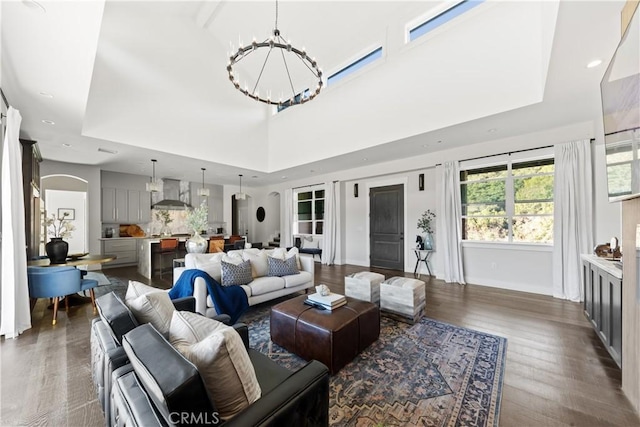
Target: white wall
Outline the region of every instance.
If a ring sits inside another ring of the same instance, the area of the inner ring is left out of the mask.
[[[83,253],[87,252],[87,244],[85,236],[86,230],[86,192],[53,190],[46,190],[45,197],[46,214],[49,218],[54,213],[57,219],[61,218],[57,209],[73,209],[73,219],[68,220],[71,225],[75,228],[71,233],[71,236],[64,239],[69,244],[69,254],[79,253]]]

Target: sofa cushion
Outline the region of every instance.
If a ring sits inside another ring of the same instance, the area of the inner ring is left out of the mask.
[[[267,276],[269,270],[267,257],[266,253],[262,250],[258,250],[257,252],[250,252],[250,250],[245,250],[242,255],[244,260],[250,261],[252,270],[252,278]]]
[[[302,240],[302,244],[301,248],[304,249],[318,249],[319,247],[319,242],[314,240],[312,237],[304,237]]]
[[[268,264],[269,268],[268,275],[271,276],[275,276],[280,277],[296,274],[300,271],[297,267],[296,259],[293,257],[288,258],[284,260],[278,259],[279,258],[268,257]]]
[[[156,292],[151,292],[143,294],[137,297],[126,300],[127,305],[140,323],[151,323],[163,336],[168,336],[169,328],[172,316],[175,308],[167,292],[156,290]]]
[[[229,419],[260,398],[261,392],[253,366],[240,336],[233,328],[211,319],[188,312],[175,312],[171,323],[170,334],[170,341],[175,348],[196,366],[215,405],[219,412],[222,419]]]
[[[96,306],[103,322],[109,327],[109,331],[117,344],[121,346],[122,340],[122,336],[140,325],[133,314],[120,298],[113,292],[108,293],[96,299]]]
[[[277,248],[271,251],[271,253],[267,253],[267,255],[276,258],[284,260],[288,258],[295,257],[298,269],[301,270],[302,268],[299,258],[299,251],[297,247],[291,247],[288,251],[284,248]]]
[[[129,280],[129,282],[125,296],[125,302],[130,299],[136,298],[142,295],[150,293],[155,292],[161,291],[161,289],[151,286],[145,284],[134,280]]]
[[[251,295],[254,296],[260,295],[279,290],[284,288],[285,283],[283,278],[277,277],[266,276],[264,277],[260,277],[255,279],[248,285],[251,289]]]
[[[289,288],[299,286],[311,282],[313,278],[310,272],[305,271],[301,271],[297,274],[285,276],[283,278],[285,282],[285,288]]]
[[[221,283],[223,286],[242,285],[250,283],[253,280],[250,261],[243,261],[238,264],[236,264],[224,261],[221,261],[222,279]]]
[[[214,254],[193,254],[194,264],[195,265],[191,268],[195,268],[207,272],[211,277],[220,282],[221,280],[221,261],[225,254],[223,253],[216,253]],[[192,255],[191,253],[186,255]]]

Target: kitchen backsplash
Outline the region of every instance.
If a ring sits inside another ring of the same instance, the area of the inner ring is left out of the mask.
[[[188,211],[186,210],[167,210],[172,221],[167,225],[172,234],[191,234],[193,231],[186,226],[186,218]],[[160,234],[163,228],[163,223],[157,219],[156,214],[159,211],[153,208],[151,212],[152,221],[148,223],[139,223],[138,226],[144,230],[147,236]],[[111,224],[103,223],[102,237],[106,237],[107,229],[110,228],[113,230],[113,237],[119,237],[119,224]],[[225,223],[221,222],[212,222],[206,231],[211,234],[217,233],[219,228],[223,229],[223,235],[226,231]]]

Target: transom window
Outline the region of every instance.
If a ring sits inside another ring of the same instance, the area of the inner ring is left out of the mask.
[[[462,232],[464,240],[479,241],[542,243],[547,244],[553,243],[553,208],[554,162],[552,158],[539,160],[515,162],[508,161],[507,164],[461,171]]]
[[[485,0],[463,0],[465,1],[460,1],[453,4],[447,9],[439,13],[416,26],[410,29],[409,30],[409,35],[408,40],[412,41],[422,36],[457,17],[478,5],[482,3]]]
[[[333,84],[347,76],[357,71],[367,65],[382,57],[382,47],[378,47],[378,48],[348,65],[330,76],[327,80],[327,85]]]
[[[323,232],[325,197],[325,191],[319,187],[311,189],[298,191],[295,195],[296,200],[294,213],[295,218],[293,234],[322,235]]]

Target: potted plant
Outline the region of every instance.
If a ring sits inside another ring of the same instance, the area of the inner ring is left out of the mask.
[[[75,226],[67,218],[70,214],[66,212],[58,219],[55,214],[45,218],[45,226],[47,230],[47,234],[51,237],[50,241],[45,245],[45,250],[50,260],[50,264],[61,264],[65,263],[68,253],[68,243],[62,239],[65,238],[70,238],[73,230],[75,230]]]
[[[204,200],[199,206],[187,212],[186,219],[186,224],[193,232],[193,236],[186,240],[185,247],[188,253],[205,253],[207,250],[207,241],[199,234],[208,227],[208,208]]]
[[[165,236],[171,236],[171,230],[168,225],[174,220],[171,218],[168,210],[157,210],[155,213],[156,220],[163,224],[160,235]]]
[[[436,215],[428,209],[422,215],[419,219],[417,223],[417,228],[421,229],[425,234],[424,238],[420,244],[424,246],[419,249],[426,249],[430,250],[433,249],[433,241],[432,236],[433,230],[432,225]]]

